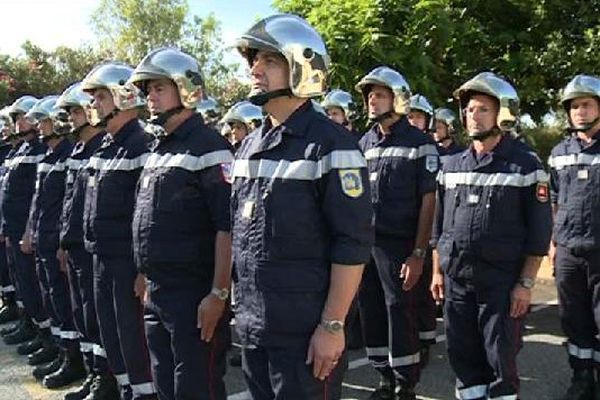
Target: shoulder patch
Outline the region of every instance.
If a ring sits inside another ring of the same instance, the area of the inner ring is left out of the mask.
[[[438,171],[439,167],[439,163],[438,156],[432,155],[427,155],[426,158],[425,163],[425,167],[428,172],[434,173]]]
[[[549,197],[549,184],[546,182],[538,182],[536,188],[536,196],[538,201],[544,203],[548,201]]]
[[[359,169],[340,169],[338,172],[339,174],[342,190],[348,197],[354,198],[358,198],[363,194],[364,190],[362,180]]]

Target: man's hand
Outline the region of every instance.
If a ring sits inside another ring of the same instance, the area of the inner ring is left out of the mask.
[[[400,272],[400,279],[404,280],[402,288],[406,291],[410,290],[415,286],[422,274],[423,268],[424,259],[410,255],[402,266]]]
[[[550,263],[554,268],[555,263],[556,253],[556,246],[554,242],[552,241],[551,240],[548,254],[548,258]]]
[[[325,380],[336,367],[340,357],[342,356],[345,346],[345,338],[343,330],[335,334],[328,332],[319,325],[315,330],[311,338],[307,354],[306,365],[313,364],[313,376],[320,380]]]
[[[430,290],[432,294],[433,298],[437,304],[441,304],[444,299],[444,278],[443,274],[438,273],[434,272],[432,276],[432,281],[430,286]]]
[[[225,309],[226,301],[220,299],[211,293],[204,297],[198,307],[197,314],[197,324],[199,329],[201,329],[201,339],[207,342],[211,341],[218,323],[222,317]]]
[[[136,297],[138,297],[143,304],[146,302],[146,284],[144,275],[138,272],[138,273],[134,282],[134,292]]]
[[[59,266],[62,273],[67,273],[67,265],[68,255],[67,251],[62,249],[62,248],[57,249],[56,257],[59,262]]]
[[[25,254],[32,254],[33,252],[31,236],[26,232],[22,237],[20,244],[21,251]]]
[[[523,316],[528,312],[531,299],[531,290],[525,288],[518,283],[512,290],[511,299],[511,305],[510,316],[513,318],[519,318]]]

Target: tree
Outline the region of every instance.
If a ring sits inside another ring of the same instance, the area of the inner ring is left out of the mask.
[[[135,65],[151,50],[158,47],[176,45],[182,38],[184,24],[188,9],[186,0],[102,0],[90,19],[100,40],[100,45],[103,50],[112,55],[112,58]]]
[[[298,14],[306,18],[322,35],[327,44],[333,61],[331,69],[332,86],[351,89],[361,76],[376,66],[384,64],[397,69],[406,76],[414,92],[421,92],[439,106],[444,105],[459,85],[482,70],[491,70],[510,78],[517,88],[521,98],[522,110],[538,120],[557,103],[558,92],[574,74],[584,71],[591,74],[600,74],[600,24],[597,17],[600,11],[600,3],[581,0],[567,3],[559,0],[497,0],[479,1],[455,0],[330,0],[323,2],[316,0],[275,0],[275,6],[284,11]]]

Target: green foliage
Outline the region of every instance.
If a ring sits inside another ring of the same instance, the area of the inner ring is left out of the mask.
[[[409,81],[414,92],[422,93],[439,106],[446,105],[454,89],[478,72],[489,69],[507,77],[514,83],[520,94],[523,113],[530,113],[536,121],[557,103],[559,91],[575,73],[600,74],[600,35],[600,2],[548,0],[490,0],[484,1],[450,0],[329,0],[325,2],[316,0],[275,0],[275,6],[282,11],[296,13],[306,18],[323,36],[328,46],[333,63],[331,70],[331,85],[349,90],[369,70],[379,65],[387,65],[401,71]]]
[[[115,59],[135,65],[151,50],[158,47],[177,44],[182,37],[184,21],[188,10],[188,6],[186,0],[102,0],[92,16],[92,23],[100,40],[100,46]]]

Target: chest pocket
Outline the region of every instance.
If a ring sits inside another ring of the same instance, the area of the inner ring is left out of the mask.
[[[416,174],[417,168],[415,159],[414,160],[399,157],[386,159],[382,169],[386,185],[383,190],[385,191],[384,197],[396,199],[400,198],[404,199],[413,198],[415,197],[416,184],[417,183]]]
[[[312,182],[291,182],[289,183],[279,183],[265,198],[265,203],[271,224],[271,239],[270,253],[274,258],[289,259],[316,258],[322,257],[325,244],[323,232],[321,213],[318,203],[317,194]]]
[[[202,192],[199,181],[196,176],[192,172],[177,168],[171,168],[159,174],[155,177],[151,177],[158,189],[158,207],[159,211],[169,213],[179,213],[183,211],[191,211],[200,209],[202,206]],[[142,180],[141,185],[145,184]]]

